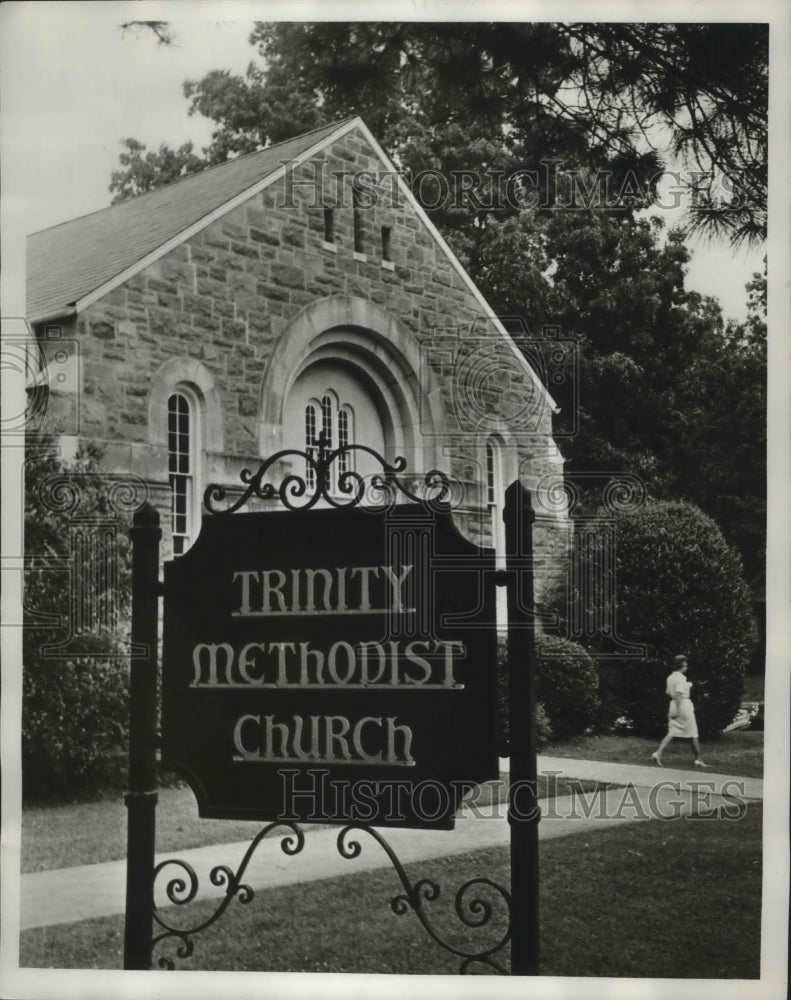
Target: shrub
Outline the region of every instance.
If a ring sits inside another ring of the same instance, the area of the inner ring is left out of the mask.
[[[27,799],[66,790],[77,791],[89,785],[101,785],[116,768],[116,757],[126,743],[128,702],[128,665],[123,661],[102,661],[75,658],[67,660],[55,660],[43,666],[39,661],[32,669],[26,666],[24,673],[22,742],[24,789]]]
[[[551,743],[553,740],[554,735],[551,723],[543,703],[539,701],[536,706],[535,718],[536,734],[536,748],[539,750]]]
[[[582,733],[591,726],[599,709],[598,678],[592,659],[581,645],[559,637],[550,635],[538,635],[537,640],[537,661],[536,698],[544,707],[548,716],[554,738],[559,741]]]
[[[593,730],[602,733],[608,733],[618,728],[618,721],[628,717],[628,707],[624,698],[623,664],[610,661],[596,661],[596,668],[599,684],[598,692],[599,698],[599,707],[593,722]]]
[[[536,710],[534,720],[536,731],[536,747],[539,749],[556,739],[563,739],[582,732],[589,726],[598,704],[596,696],[597,679],[591,659],[581,646],[553,637],[537,635]],[[507,642],[501,637],[498,641],[498,695],[500,730],[499,739],[508,740]]]
[[[26,798],[68,790],[73,792],[102,780],[104,774],[118,773],[117,756],[125,750],[128,726],[128,662],[124,640],[128,622],[129,570],[128,524],[113,507],[105,480],[99,477],[99,454],[95,448],[81,450],[73,464],[63,463],[52,447],[30,439],[25,467],[25,571],[24,590],[22,742],[23,791]],[[115,520],[118,549],[114,564],[87,564],[71,551],[71,525],[80,521],[86,551],[92,541],[108,539],[108,521]],[[82,602],[84,588],[90,591],[93,608],[115,609],[115,614],[95,615],[88,622],[77,623],[71,598],[74,591]],[[86,575],[86,564],[94,571]]]
[[[657,736],[666,728],[665,678],[672,668],[673,655],[683,652],[689,657],[689,677],[701,735],[709,739],[731,722],[739,706],[745,670],[755,634],[740,558],[724,539],[716,524],[694,505],[684,501],[649,501],[642,509],[606,513],[615,520],[615,552],[608,552],[606,567],[598,567],[603,578],[609,574],[615,595],[615,620],[619,638],[647,645],[647,659],[616,662],[608,670],[608,697],[620,701],[638,733]],[[592,642],[602,654],[613,649],[611,637],[599,636]],[[581,566],[588,579],[597,575],[584,563],[590,548],[579,554]]]

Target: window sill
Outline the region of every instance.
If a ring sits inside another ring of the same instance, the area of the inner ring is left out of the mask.
[[[367,254],[355,252],[353,254],[353,260],[360,262],[367,262],[368,260]]]
[[[322,241],[322,249],[330,251],[330,252],[337,253],[337,244],[325,241]]]
[[[385,260],[381,260],[381,268],[390,271],[394,271],[395,266],[393,261]]]

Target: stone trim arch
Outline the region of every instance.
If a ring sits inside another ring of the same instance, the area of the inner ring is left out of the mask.
[[[262,380],[260,408],[259,439],[261,454],[272,454],[283,446],[282,428],[286,403],[293,384],[303,371],[319,361],[332,361],[347,365],[372,389],[372,398],[382,413],[388,459],[403,453],[409,467],[419,471],[448,464],[441,451],[441,439],[446,431],[445,413],[440,390],[430,370],[422,365],[418,340],[386,311],[365,299],[349,296],[337,296],[319,300],[304,308],[285,330],[274,347]]]
[[[167,401],[172,392],[181,385],[191,389],[201,404],[201,436],[203,449],[208,452],[222,453],[225,449],[224,420],[221,399],[212,374],[203,363],[194,359],[184,357],[170,359],[162,365],[152,377],[148,409],[148,423],[150,444],[167,447]]]

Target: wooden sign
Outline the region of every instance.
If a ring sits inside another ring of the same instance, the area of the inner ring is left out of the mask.
[[[188,552],[165,565],[162,715],[162,763],[183,775],[196,795],[202,817],[370,824],[449,828],[465,786],[498,776],[495,718],[496,643],[493,551],[476,547],[460,535],[446,506],[412,503],[381,509],[359,507],[205,516],[200,536]]]

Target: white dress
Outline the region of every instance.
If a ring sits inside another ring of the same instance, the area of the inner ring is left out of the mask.
[[[671,699],[668,716],[668,734],[675,737],[690,738],[698,738],[698,731],[694,708],[690,695],[692,685],[681,671],[675,671],[667,677],[666,693]],[[680,701],[675,697],[680,695]]]

